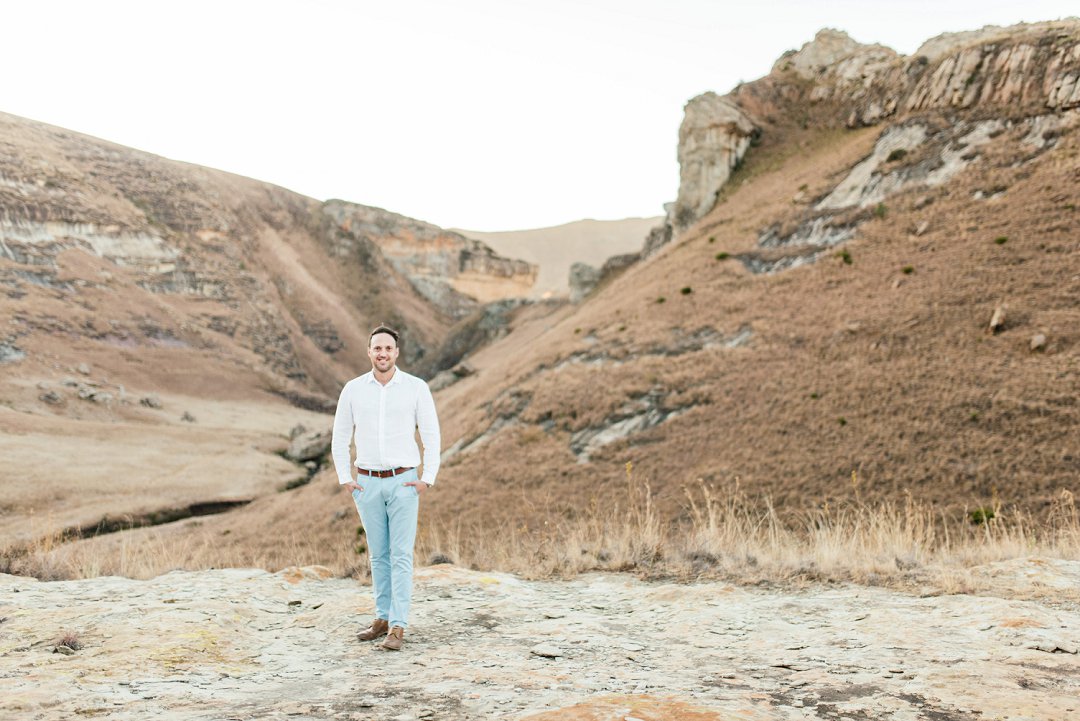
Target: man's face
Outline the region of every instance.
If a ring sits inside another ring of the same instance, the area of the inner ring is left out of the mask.
[[[369,342],[368,355],[375,370],[381,373],[387,372],[395,366],[399,353],[397,344],[393,337],[386,333],[379,333],[371,337]]]

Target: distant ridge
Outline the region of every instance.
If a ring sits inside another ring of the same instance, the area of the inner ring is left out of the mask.
[[[556,226],[535,229],[489,232],[453,229],[462,235],[484,242],[500,255],[524,260],[539,266],[539,272],[532,290],[532,297],[566,296],[569,290],[568,277],[570,266],[577,261],[600,267],[610,256],[640,251],[650,229],[663,220],[659,217],[613,220],[584,219]]]

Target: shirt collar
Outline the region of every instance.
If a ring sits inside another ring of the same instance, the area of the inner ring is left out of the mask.
[[[398,383],[402,380],[403,371],[399,368],[395,366],[395,370],[393,375],[385,387],[388,387]],[[368,382],[380,385],[374,374],[374,370],[367,372],[364,377]]]

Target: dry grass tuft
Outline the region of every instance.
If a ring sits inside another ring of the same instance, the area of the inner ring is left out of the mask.
[[[633,483],[628,470],[627,494],[606,507],[591,504],[585,513],[573,520],[531,528],[524,526],[457,525],[432,528],[420,541],[425,553],[447,555],[458,563],[480,569],[503,570],[531,578],[564,577],[587,571],[630,571],[649,577],[683,580],[722,579],[743,584],[842,582],[890,586],[932,593],[983,592],[1010,593],[1008,588],[993,588],[997,582],[972,570],[985,564],[1034,556],[1080,560],[1080,521],[1072,493],[1062,490],[1051,513],[1042,521],[995,503],[991,517],[977,524],[967,515],[938,513],[933,506],[908,497],[901,503],[865,503],[859,500],[857,482],[850,501],[781,515],[768,500],[753,501],[735,484],[725,492],[703,482],[686,489],[686,518],[665,524],[654,510],[650,485]]]
[[[81,650],[84,646],[76,633],[72,631],[66,631],[62,637],[56,641],[55,646],[58,647],[65,647],[75,651]]]
[[[450,562],[476,569],[506,571],[532,579],[569,577],[588,571],[632,572],[647,578],[683,580],[719,579],[747,585],[788,585],[841,582],[894,587],[926,593],[986,592],[1001,595],[1031,594],[1031,588],[1010,589],[1007,582],[979,570],[984,564],[1030,557],[1080,559],[1080,517],[1072,493],[1060,491],[1050,513],[1038,518],[1008,508],[998,499],[977,514],[946,513],[908,496],[901,502],[863,502],[854,474],[850,499],[796,512],[780,513],[767,499],[753,500],[735,482],[724,490],[702,481],[685,489],[684,515],[676,521],[664,521],[656,509],[650,484],[636,481],[627,463],[625,492],[604,502],[594,500],[573,518],[536,525],[482,522],[431,523],[422,526],[416,557],[433,564]],[[146,578],[172,570],[243,566],[276,569],[298,565],[326,565],[345,577],[366,578],[369,572],[365,548],[346,539],[330,548],[321,536],[283,535],[271,550],[221,545],[214,534],[152,537],[133,546],[118,532],[108,552],[88,553],[54,535],[46,535],[34,545],[0,551],[0,571],[38,577],[44,580],[115,575]]]

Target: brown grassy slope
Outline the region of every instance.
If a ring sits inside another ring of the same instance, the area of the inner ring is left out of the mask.
[[[735,480],[752,503],[767,493],[785,514],[856,496],[869,501],[911,496],[931,509],[959,512],[998,501],[1039,511],[1061,488],[1077,492],[1078,451],[1077,374],[1077,171],[1080,137],[1070,132],[1053,149],[1030,160],[1010,132],[946,187],[913,190],[888,199],[884,217],[870,217],[846,246],[851,265],[830,252],[815,263],[772,275],[751,275],[734,259],[716,260],[718,252],[735,254],[755,247],[758,231],[796,212],[792,198],[804,184],[812,198],[826,194],[871,147],[881,129],[852,131],[793,127],[765,134],[714,211],[666,250],[610,282],[581,306],[524,310],[507,336],[469,359],[478,372],[437,394],[446,449],[496,428],[487,440],[446,460],[436,489],[424,499],[422,526],[482,535],[489,548],[531,542],[508,534],[507,528],[536,528],[565,519],[589,518],[595,509],[626,501],[626,462],[632,462],[634,484],[650,483],[663,518],[685,515],[684,487],[702,479],[726,488]],[[125,542],[129,554],[171,548],[190,549],[190,562],[287,564],[292,557],[353,566],[356,518],[350,500],[327,471],[306,487],[269,497],[229,514],[80,543],[71,549],[80,568],[91,559],[110,559]],[[662,409],[684,408],[684,414],[598,450],[589,463],[579,463],[569,448],[571,433],[594,425],[654,392]],[[678,352],[679,343],[703,328],[713,328],[726,340],[749,328],[746,345]],[[994,309],[1003,299],[1009,306],[1007,328],[996,336],[984,331]],[[1050,338],[1046,352],[1032,354],[1027,345],[1036,331]],[[975,189],[1005,187],[994,200],[973,200]],[[180,560],[158,555],[154,571]],[[909,230],[925,220],[930,226],[920,237]]]
[[[140,348],[159,342],[223,350],[228,356],[254,352],[267,372],[331,396],[365,357],[366,329],[381,319],[395,320],[409,329],[414,347],[437,346],[448,320],[421,298],[372,246],[334,226],[320,211],[321,203],[278,187],[215,170],[177,162],[15,116],[1,114],[0,131],[5,150],[0,162],[0,215],[6,223],[51,227],[62,247],[53,278],[48,244],[39,246],[41,256],[26,264],[0,257],[5,284],[14,291],[0,298],[0,313],[17,319],[19,343],[30,346],[51,336],[88,337],[114,357],[117,342]],[[133,260],[120,251],[101,255],[65,237],[65,223],[93,227],[99,235],[140,234],[156,237],[177,257],[163,260]],[[324,340],[325,329],[336,335],[341,345],[333,351]],[[62,287],[48,287],[48,281],[63,282]]]
[[[813,198],[827,192],[869,148],[879,131],[791,130],[773,144],[753,151],[721,205],[658,257],[631,269],[574,313],[527,339],[515,332],[473,360],[481,372],[446,391],[443,407],[454,420],[446,442],[478,434],[496,419],[500,405],[523,424],[506,428],[485,445],[448,461],[443,472],[444,491],[433,505],[437,515],[532,518],[550,512],[571,515],[591,498],[617,492],[627,460],[658,490],[669,511],[676,512],[683,484],[702,478],[723,482],[737,477],[745,490],[769,495],[784,507],[807,507],[848,492],[854,471],[864,497],[896,496],[907,491],[933,503],[964,506],[987,504],[995,493],[1008,502],[1040,506],[1060,487],[1076,491],[1080,457],[1080,416],[1077,409],[1078,272],[1076,263],[1078,138],[1072,132],[1054,149],[1026,163],[1014,137],[1005,136],[979,162],[944,187],[909,191],[888,200],[885,217],[868,221],[845,247],[854,261],[849,266],[831,254],[814,264],[768,276],[751,276],[734,260],[716,261],[716,253],[749,250],[759,231],[787,214],[801,185]],[[568,449],[569,436],[649,391],[659,393],[663,407],[688,407],[684,415],[600,450],[589,465],[578,465]],[[672,357],[645,353],[652,346],[671,347],[677,335],[712,326],[729,338],[744,326],[753,332],[747,347],[710,349]],[[627,362],[555,366],[573,353],[604,354],[626,356]],[[1006,332],[991,337],[984,330],[997,303],[1009,304]],[[1046,353],[1030,353],[1028,342],[1040,330],[1051,339]],[[1001,186],[1008,189],[995,200],[973,200],[974,191]],[[930,228],[919,238],[909,230],[926,219]],[[932,203],[916,211],[916,201],[928,195]]]
[[[0,539],[29,539],[49,529],[96,523],[103,515],[141,514],[215,500],[254,498],[304,475],[303,470],[273,454],[285,446],[289,429],[300,422],[312,429],[330,425],[329,417],[297,408],[286,397],[332,402],[344,381],[365,370],[367,331],[380,321],[398,322],[409,332],[411,353],[436,346],[450,323],[381,257],[374,245],[327,221],[318,201],[258,181],[166,159],[15,116],[0,114],[0,342],[26,354],[20,361],[0,365]],[[154,237],[175,258],[138,257],[139,244],[120,242],[130,237]],[[104,404],[78,398],[74,388],[63,384],[68,377],[113,395]],[[74,236],[86,232],[108,244],[102,252]],[[152,393],[162,398],[161,410],[140,406],[139,399]],[[21,244],[28,229],[45,240]],[[59,394],[57,403],[41,400],[46,391]],[[90,366],[87,376],[75,370],[81,362]],[[180,421],[185,411],[196,418],[194,423]]]

